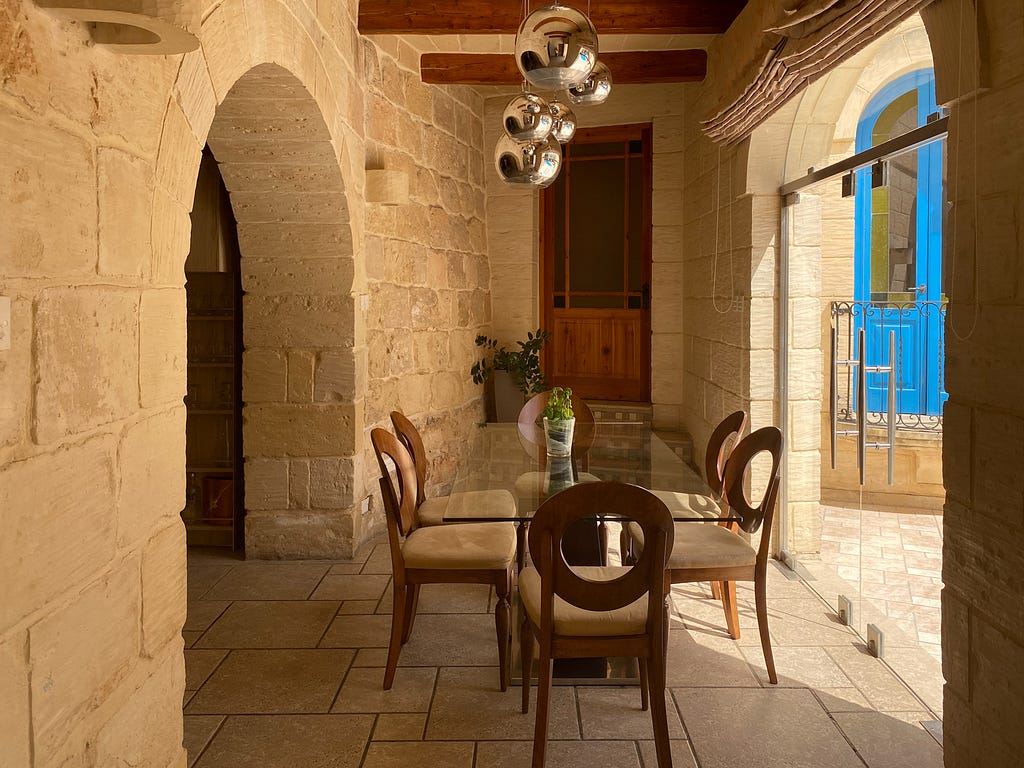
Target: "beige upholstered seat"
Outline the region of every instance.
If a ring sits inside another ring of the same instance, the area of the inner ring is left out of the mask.
[[[756,552],[752,546],[739,535],[725,527],[697,522],[679,522],[674,525],[675,536],[674,545],[667,566],[668,570],[681,569],[714,568],[752,566],[756,559]],[[627,523],[630,537],[642,548],[643,544],[643,532],[635,522]]]
[[[703,517],[719,517],[722,512],[720,504],[711,497],[699,494],[660,490],[650,491],[665,504],[673,515],[680,513],[688,515],[694,514]]]
[[[547,497],[549,485],[549,480],[546,472],[540,471],[533,471],[520,474],[515,481],[515,489],[518,499],[543,499]],[[600,482],[600,478],[588,472],[580,472],[576,483],[593,482]]]
[[[446,512],[453,500],[472,516],[498,519],[512,517],[516,515],[516,500],[511,494],[503,490],[488,490],[474,491],[457,494],[453,497],[445,496],[426,498],[425,491],[428,463],[421,436],[410,420],[397,410],[390,414],[393,426],[399,438],[413,457],[417,478],[417,497],[419,526],[431,526],[444,524]]]
[[[517,508],[515,498],[507,491],[499,489],[494,490],[468,491],[454,494],[450,496],[433,497],[425,499],[418,508],[420,526],[431,526],[440,525],[445,522],[445,515],[460,517],[469,517],[500,520],[515,517]]]
[[[406,569],[489,569],[502,568],[516,556],[516,536],[514,523],[466,523],[452,526],[421,527],[411,532],[403,543],[402,552]]]
[[[619,636],[643,634],[646,630],[647,614],[647,600],[645,596],[626,606],[610,611],[588,611],[573,605],[555,595],[554,602],[554,630],[557,635],[599,637],[613,635]],[[535,567],[528,567],[521,572],[519,578],[519,590],[524,609],[534,623],[539,625],[541,620],[541,577]],[[631,571],[628,567],[577,566],[571,570],[582,578],[599,582],[611,580]]]

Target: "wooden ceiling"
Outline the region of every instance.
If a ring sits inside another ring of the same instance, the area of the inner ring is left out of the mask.
[[[358,26],[360,33],[367,35],[453,36],[514,35],[522,21],[523,5],[513,0],[360,0]],[[671,35],[712,35],[724,32],[746,4],[746,0],[589,0],[590,18],[601,35],[657,36],[661,40]],[[670,50],[634,50],[601,53],[601,59],[610,66],[615,83],[650,83],[702,81],[706,71],[706,53],[701,49]],[[445,52],[425,52],[421,59],[421,75],[424,82],[450,84],[487,85],[516,85],[522,80],[510,54]],[[561,0],[565,4],[587,10],[586,0]],[[541,6],[545,0],[528,0],[531,10]]]

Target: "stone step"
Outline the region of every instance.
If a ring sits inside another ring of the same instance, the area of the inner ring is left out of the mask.
[[[593,412],[597,422],[639,422],[651,426],[653,419],[653,407],[647,403],[642,403],[607,401],[587,401]],[[688,465],[699,471],[694,461],[693,454],[693,441],[687,432],[680,431],[657,429],[656,434]]]

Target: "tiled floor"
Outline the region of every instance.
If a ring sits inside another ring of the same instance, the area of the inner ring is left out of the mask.
[[[826,506],[822,508],[823,520],[821,556],[800,558],[800,564],[813,579],[807,583],[833,607],[841,594],[853,600],[855,621],[863,635],[869,622],[883,630],[886,661],[941,718],[942,710],[942,684],[940,633],[941,603],[942,516],[929,514],[902,514]]]
[[[413,637],[404,649],[393,690],[380,690],[390,619],[389,559],[386,546],[379,544],[356,562],[244,562],[209,550],[189,553],[189,613],[184,632],[186,648],[185,740],[191,767],[224,768],[240,766],[326,768],[409,766],[473,768],[511,768],[529,765],[534,719],[519,712],[520,688],[498,692],[491,594],[473,585],[424,588]],[[737,642],[725,636],[723,611],[700,584],[675,589],[669,653],[670,724],[675,768],[740,768],[744,766],[912,768],[942,766],[942,749],[919,723],[934,718],[925,705],[883,664],[865,653],[858,640],[803,583],[773,565],[769,583],[770,621],[781,685],[767,685],[749,588],[740,585],[743,637]],[[640,710],[637,688],[569,686],[553,690],[548,766],[653,767],[655,763],[649,714]]]

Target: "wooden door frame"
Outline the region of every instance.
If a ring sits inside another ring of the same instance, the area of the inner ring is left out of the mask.
[[[642,198],[642,248],[641,285],[647,285],[646,309],[642,307],[641,330],[642,339],[641,388],[646,403],[651,401],[652,360],[651,283],[652,278],[653,194],[653,124],[649,122],[577,129],[573,143],[589,143],[636,140],[642,141],[642,149],[644,188]],[[554,308],[553,304],[554,282],[554,188],[548,187],[541,191],[539,204],[540,226],[539,289],[541,328],[554,329]],[[551,370],[549,347],[542,351],[543,370]],[[568,162],[562,172],[569,172]]]

